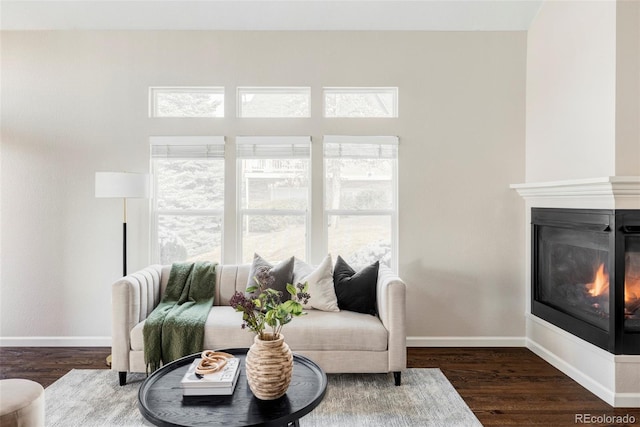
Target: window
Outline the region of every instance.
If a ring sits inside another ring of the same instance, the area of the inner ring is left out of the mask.
[[[224,202],[224,137],[215,137],[154,137],[150,138],[151,146],[153,186],[152,205],[152,250],[153,258],[163,264],[182,261],[210,260],[221,261]]]
[[[238,216],[238,230],[239,262],[251,262],[255,251],[270,261],[278,261],[294,255],[301,259],[306,259],[308,242],[310,174],[310,137],[236,137],[238,167],[237,194],[239,203]]]
[[[328,251],[335,256],[340,255],[352,266],[363,267],[379,260],[397,271],[397,156],[398,138],[393,136],[325,136],[323,148],[324,152],[325,200],[325,223],[327,227],[327,243]]]
[[[152,87],[150,90],[150,117],[166,118],[173,117],[224,117],[224,88],[220,87]]]
[[[153,180],[151,210],[151,256],[154,262],[165,264],[182,261],[207,260],[238,264],[251,262],[255,251],[274,263],[292,255],[312,263],[321,261],[314,258],[329,252],[335,257],[340,254],[353,267],[362,267],[378,259],[397,271],[398,265],[397,136],[325,136],[322,148],[324,166],[312,170],[310,136],[257,136],[261,131],[292,126],[300,129],[312,122],[280,119],[311,118],[311,87],[237,87],[237,113],[240,120],[232,126],[236,152],[225,153],[225,136],[173,136],[151,137],[151,169]],[[169,120],[175,129],[192,129],[191,121],[170,119],[174,117],[224,117],[224,87],[150,87],[149,92],[150,116]],[[398,87],[324,87],[323,91],[324,117],[363,118],[398,117]],[[328,119],[314,122],[320,132],[335,121]],[[256,136],[235,136],[244,130]],[[312,197],[312,187],[320,192]],[[382,122],[375,121],[375,127],[379,129]],[[243,118],[262,118],[256,121]]]
[[[398,88],[349,88],[347,87],[343,88],[333,87],[323,89],[324,99],[324,116],[330,118],[336,118],[340,117],[347,118],[387,118],[398,117]]]
[[[310,117],[310,87],[240,87],[237,89],[238,97],[237,103],[238,107],[238,117],[247,118],[306,118]]]

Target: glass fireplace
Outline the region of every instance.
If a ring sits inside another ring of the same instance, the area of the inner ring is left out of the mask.
[[[532,313],[577,336],[615,354],[640,354],[640,210],[596,210],[533,208],[532,213]]]

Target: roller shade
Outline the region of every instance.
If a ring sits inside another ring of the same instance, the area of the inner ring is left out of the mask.
[[[224,158],[225,152],[225,138],[221,136],[191,136],[187,137],[150,137],[151,149],[151,158]]]
[[[373,159],[377,158],[396,159],[399,144],[398,137],[394,136],[325,136],[323,142],[324,157],[329,158],[352,158]]]
[[[236,138],[236,154],[238,159],[254,159],[261,158],[265,159],[274,158],[310,158],[311,136],[285,136],[261,137],[245,136]]]

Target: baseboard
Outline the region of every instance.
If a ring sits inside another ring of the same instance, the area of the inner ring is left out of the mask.
[[[615,389],[617,381],[623,378],[635,385],[634,379],[638,376],[639,356],[625,355],[614,355],[591,344],[553,325],[529,314],[527,329],[530,336],[527,340],[527,348],[611,406],[618,408],[640,408],[640,393],[637,386],[629,392],[622,392]]]
[[[0,347],[111,347],[111,337],[0,337]]]
[[[616,393],[614,397],[614,402],[613,406],[617,408],[640,408],[640,393]]]
[[[501,337],[489,336],[467,337],[419,337],[411,336],[406,339],[407,347],[526,347],[526,337]]]
[[[544,360],[568,376],[604,401],[613,406],[614,398],[615,397],[613,392],[583,372],[575,368],[557,355],[531,340],[527,340],[527,348]]]

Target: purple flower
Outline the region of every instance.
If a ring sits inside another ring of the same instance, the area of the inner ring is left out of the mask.
[[[275,278],[271,272],[271,268],[264,266],[258,268],[255,278],[261,290],[272,287],[275,282]]]
[[[255,309],[255,305],[253,301],[245,296],[243,293],[236,291],[229,301],[229,305],[239,311],[251,312]]]
[[[304,305],[306,305],[311,297],[309,293],[304,291],[306,284],[304,283],[300,283],[296,284],[297,292],[295,296],[297,300],[298,301],[302,303]]]

